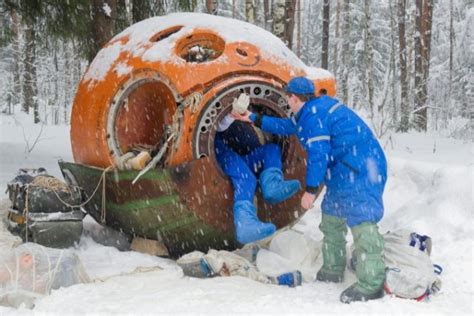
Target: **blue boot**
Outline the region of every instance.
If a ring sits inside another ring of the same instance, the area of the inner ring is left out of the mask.
[[[236,239],[242,244],[246,244],[255,241],[268,237],[276,231],[276,227],[271,223],[266,223],[260,222],[257,216],[257,212],[255,207],[252,202],[244,200],[234,202],[234,222],[236,235]]]
[[[277,283],[279,285],[285,285],[290,287],[294,287],[299,286],[302,284],[302,275],[300,271],[296,270],[296,271],[282,274],[276,277]]]
[[[299,191],[301,187],[299,180],[292,180],[284,181],[283,174],[281,170],[277,168],[268,168],[261,173],[259,178],[260,184],[264,199],[271,204],[275,204],[283,201],[289,198]]]

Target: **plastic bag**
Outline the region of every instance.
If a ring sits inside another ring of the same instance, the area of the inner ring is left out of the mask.
[[[50,294],[51,290],[69,286],[80,283],[89,283],[90,279],[85,270],[78,256],[72,250],[62,250],[47,248],[37,244],[31,243],[26,243],[8,251],[4,249],[0,255],[0,305],[17,307],[23,304],[27,307],[32,307],[36,298]]]

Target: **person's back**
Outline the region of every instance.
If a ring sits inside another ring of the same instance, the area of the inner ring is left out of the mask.
[[[336,159],[341,159],[344,155],[351,154],[353,146],[360,146],[370,142],[377,142],[371,130],[361,118],[349,108],[336,99],[326,96],[321,96],[308,101],[302,109],[304,113],[308,112],[315,115],[317,119],[325,120],[329,130],[331,138],[332,153]]]
[[[330,150],[327,158],[327,166],[329,170],[325,176],[325,183],[329,191],[323,204],[323,209],[336,208],[359,208],[361,212],[367,211],[367,207],[378,213],[375,217],[380,219],[383,212],[383,207],[381,199],[371,199],[372,191],[376,191],[380,194],[384,187],[386,180],[386,160],[382,149],[369,127],[360,117],[345,105],[337,100],[327,96],[322,96],[308,101],[297,115],[298,125],[303,127],[300,132],[306,140],[307,146],[311,147],[311,142],[315,139],[314,134],[325,134],[318,137],[327,137],[330,143]],[[358,195],[352,193],[356,191],[361,191]],[[371,200],[367,206],[367,200]]]

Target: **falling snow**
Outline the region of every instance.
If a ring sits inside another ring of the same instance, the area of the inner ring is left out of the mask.
[[[109,314],[114,311],[129,314],[173,313],[200,314],[206,313],[271,314],[385,314],[388,310],[397,314],[459,314],[472,315],[473,284],[472,279],[472,247],[474,232],[472,217],[472,185],[473,181],[472,144],[428,134],[411,133],[404,135],[393,134],[390,138],[381,139],[387,153],[389,174],[384,199],[386,213],[379,226],[382,232],[403,228],[407,228],[433,237],[432,261],[445,268],[441,277],[443,284],[440,294],[432,298],[430,302],[420,303],[387,296],[380,300],[347,306],[340,303],[338,297],[341,291],[355,280],[353,272],[346,272],[346,279],[343,284],[328,284],[316,282],[308,282],[297,288],[288,288],[262,284],[240,277],[216,278],[204,280],[185,277],[174,261],[129,251],[121,252],[114,248],[97,244],[89,237],[83,236],[78,246],[73,249],[80,257],[91,277],[98,281],[88,284],[82,284],[53,291],[50,295],[37,300],[34,312],[47,314],[88,313]],[[62,178],[56,160],[72,161],[68,126],[45,126],[42,140],[30,154],[24,154],[25,141],[21,126],[16,123],[12,117],[0,115],[0,148],[2,160],[0,172],[0,187],[5,188],[7,182],[13,178],[15,171],[22,167],[44,167],[53,175]],[[316,207],[302,217],[297,229],[319,242],[322,237],[317,227],[320,220],[320,210]],[[32,137],[38,133],[40,126],[32,124],[31,118],[19,113],[16,118],[25,126],[26,137]],[[0,247],[12,247],[15,242],[8,232],[0,231]],[[0,314],[25,314],[25,309],[18,310],[0,306]],[[133,272],[140,267],[156,267],[148,272]],[[96,225],[88,216],[84,224],[86,228]],[[3,212],[8,202],[4,194],[1,206]],[[320,256],[313,267],[316,271],[321,265]],[[348,247],[353,243],[348,234]],[[270,265],[276,262],[261,260]]]

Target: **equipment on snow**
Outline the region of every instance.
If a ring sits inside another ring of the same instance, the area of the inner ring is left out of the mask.
[[[82,197],[81,191],[77,186],[69,185],[47,174],[44,168],[26,171],[22,168],[16,177],[7,184],[7,189],[11,203],[8,215],[9,230],[20,237],[26,242],[31,241],[45,246],[59,248],[67,248],[78,242],[82,232],[82,220],[85,215],[80,208]]]
[[[257,268],[254,261],[259,248],[254,245],[234,252],[225,251],[209,250],[207,254],[197,251],[185,255],[177,260],[177,264],[182,268],[184,275],[192,277],[202,278],[206,278],[218,276],[239,276],[246,277],[259,282],[270,284],[282,285],[292,287],[298,286],[302,284],[302,275],[300,271],[294,271],[286,272],[276,276],[270,276],[263,273]]]
[[[432,295],[440,291],[442,283],[439,277],[442,271],[442,267],[433,264],[430,257],[432,245],[432,241],[430,237],[425,235],[421,235],[409,230],[399,230],[387,233],[384,237],[386,242],[384,255],[387,268],[384,286],[385,292],[402,298],[414,299],[418,301],[427,300]]]
[[[18,307],[22,304],[28,308],[32,308],[34,304],[35,299],[50,294],[51,290],[69,286],[80,283],[89,283],[90,279],[81,262],[79,257],[71,250],[62,250],[47,248],[37,244],[31,243],[25,243],[11,250],[0,250],[0,305]]]

